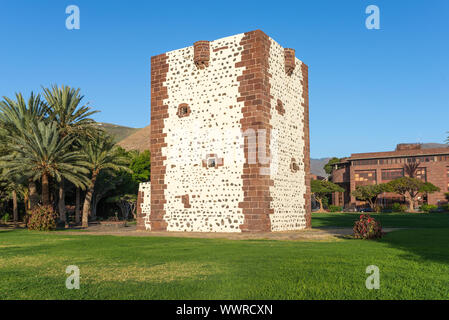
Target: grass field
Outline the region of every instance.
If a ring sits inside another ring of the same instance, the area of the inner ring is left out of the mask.
[[[389,233],[380,241],[341,239],[330,241],[289,241],[201,239],[183,238],[127,237],[53,234],[15,230],[0,231],[0,299],[449,299],[449,214],[421,215],[382,214],[378,216],[384,226],[410,228]],[[351,226],[359,214],[313,214],[314,227]],[[81,290],[68,290],[65,286],[67,265],[76,265],[81,269]],[[365,288],[366,267],[374,264],[380,268],[381,290],[369,290]]]

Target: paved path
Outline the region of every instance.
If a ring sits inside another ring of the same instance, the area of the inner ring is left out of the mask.
[[[319,240],[334,240],[352,235],[352,228],[316,228],[297,231],[292,231],[264,233],[219,233],[197,232],[160,232],[154,231],[150,232],[146,231],[136,231],[136,226],[130,226],[122,228],[114,228],[102,226],[90,226],[88,229],[80,231],[68,231],[56,232],[61,234],[80,235],[103,235],[126,236],[149,237],[175,237],[198,238],[224,239],[239,240],[247,240],[249,239],[260,240],[264,239],[269,240],[310,240],[314,241]],[[384,228],[384,232],[390,232],[401,228]]]

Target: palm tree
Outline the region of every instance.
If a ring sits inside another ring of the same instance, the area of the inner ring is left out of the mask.
[[[89,117],[98,112],[93,110],[87,105],[81,104],[84,97],[80,95],[80,89],[75,89],[64,85],[60,87],[54,85],[50,89],[43,88],[45,98],[49,108],[48,112],[50,121],[54,121],[57,125],[61,137],[70,136],[76,139],[75,143],[87,136],[91,136],[96,133],[99,129],[95,124],[94,120]],[[59,198],[58,207],[61,221],[66,222],[65,207],[65,196],[64,179],[62,178],[59,184]],[[79,188],[75,191],[79,194]],[[76,207],[76,212],[80,209]]]
[[[69,135],[76,138],[82,138],[88,135],[92,137],[98,132],[99,128],[95,124],[96,122],[90,117],[100,111],[92,110],[87,104],[83,105],[81,103],[84,97],[80,95],[80,89],[75,89],[68,86],[52,86],[51,89],[43,88],[44,92],[44,96],[49,108],[48,112],[50,121],[55,121],[62,137]]]
[[[0,102],[0,128],[2,131],[1,137],[3,140],[8,136],[23,136],[25,132],[30,130],[30,123],[38,121],[45,121],[48,107],[39,95],[35,95],[32,91],[27,104],[21,92],[16,94],[16,101],[3,96],[3,101]],[[30,179],[28,182],[28,198],[30,203],[29,206],[31,210],[38,202],[38,197],[36,184],[34,180]],[[8,144],[2,141],[3,146],[8,146]]]
[[[49,179],[52,178],[59,182],[64,178],[68,180],[78,187],[84,187],[88,182],[86,174],[88,174],[87,163],[83,160],[83,156],[78,152],[69,150],[73,142],[73,138],[69,137],[60,137],[57,125],[53,122],[47,124],[43,122],[39,122],[30,124],[30,130],[24,130],[21,136],[13,136],[9,137],[9,141],[11,153],[0,158],[0,164],[4,169],[4,174],[10,177],[19,175],[31,178],[34,181],[41,180],[42,184],[42,201],[44,205],[50,205],[49,186]]]
[[[86,144],[83,150],[86,160],[89,164],[91,171],[91,179],[87,189],[85,200],[83,205],[82,220],[82,227],[88,227],[88,217],[91,203],[97,178],[101,171],[107,171],[111,174],[121,170],[131,172],[131,171],[127,166],[129,159],[117,153],[117,151],[111,138],[104,135],[99,135]]]

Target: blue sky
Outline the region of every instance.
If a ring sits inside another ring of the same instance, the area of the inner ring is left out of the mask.
[[[355,152],[392,150],[400,142],[444,142],[449,128],[449,1],[391,1],[298,1],[156,1],[28,0],[2,0],[0,4],[0,96],[12,96],[17,90],[27,94],[54,83],[80,87],[90,104],[101,111],[95,120],[142,128],[150,122],[150,56],[187,46],[198,40],[211,40],[251,30],[261,29],[285,47],[295,48],[297,57],[309,65],[311,157],[345,156]],[[81,30],[67,30],[65,7],[76,4],[81,10]],[[365,8],[372,3],[380,8],[380,30],[368,30],[365,26]]]

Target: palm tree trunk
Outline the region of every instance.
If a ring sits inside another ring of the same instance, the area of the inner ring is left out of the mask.
[[[50,201],[49,186],[49,179],[48,174],[44,173],[42,176],[42,201],[43,205],[50,205]]]
[[[29,210],[33,210],[35,208],[39,201],[39,197],[37,191],[36,183],[30,179],[29,182]]]
[[[80,189],[78,186],[76,189],[76,193],[75,210],[75,221],[78,225],[80,221]]]
[[[88,223],[89,211],[94,191],[95,184],[98,173],[98,171],[94,171],[92,175],[92,177],[91,182],[86,194],[85,200],[83,206],[82,227],[88,227]]]
[[[86,195],[83,206],[82,225],[84,227],[88,227],[89,210],[90,208],[93,192],[94,191],[93,188],[89,188],[86,194]]]
[[[91,218],[94,220],[96,220],[97,216],[96,214],[97,212],[97,208],[98,204],[102,197],[103,196],[96,194],[98,193],[94,193],[93,195],[93,199],[91,213]]]
[[[16,222],[18,221],[18,211],[17,198],[17,194],[15,190],[13,192],[12,190],[13,204],[13,221]]]
[[[65,205],[65,194],[64,183],[64,179],[61,179],[61,181],[59,185],[59,196],[58,209],[60,217],[60,221],[66,223],[67,220],[66,216]]]
[[[29,196],[27,191],[24,195],[24,207],[26,212],[30,209],[29,204]]]

